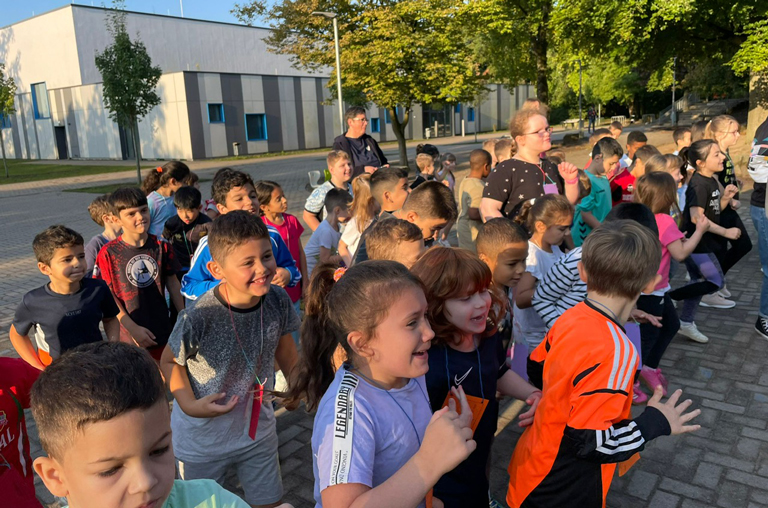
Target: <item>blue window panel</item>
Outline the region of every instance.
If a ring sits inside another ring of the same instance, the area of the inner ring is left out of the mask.
[[[48,99],[46,83],[31,84],[31,90],[34,114],[35,119],[45,119],[50,118],[50,109]]]
[[[223,104],[214,104],[208,103],[208,117],[209,123],[225,123],[224,109]]]
[[[11,117],[6,115],[0,114],[0,128],[4,129],[13,127],[12,126],[11,121]]]
[[[472,122],[475,121],[475,109],[470,107],[467,111],[468,117],[468,121]]]
[[[371,118],[370,121],[370,128],[372,133],[380,133],[380,119],[378,118]]]
[[[460,114],[461,112],[461,104],[456,104],[454,110],[454,111],[456,114]]]
[[[385,109],[385,123],[387,124],[391,124],[391,119],[390,114],[388,109]]]
[[[266,116],[265,114],[245,114],[246,139],[249,141],[261,141],[268,140]]]

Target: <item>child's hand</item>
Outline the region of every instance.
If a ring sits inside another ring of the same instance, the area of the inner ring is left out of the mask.
[[[154,334],[148,329],[139,325],[135,325],[135,327],[130,327],[133,328],[129,331],[135,343],[140,347],[147,348],[152,347],[157,345]]]
[[[741,235],[741,231],[739,228],[736,227],[732,228],[726,229],[724,237],[730,240],[735,240],[739,239]]]
[[[738,210],[740,207],[740,202],[739,200],[731,199],[730,203],[730,207],[735,210]]]
[[[578,168],[574,164],[567,162],[563,162],[558,165],[558,170],[561,177],[566,181],[571,181],[578,177]]]
[[[191,414],[186,411],[188,415],[198,418],[211,418],[228,413],[233,410],[239,399],[237,395],[231,397],[229,401],[223,405],[216,402],[226,397],[226,393],[218,393],[209,395],[197,400],[192,408],[189,409],[196,414]]]
[[[286,268],[278,267],[272,282],[274,284],[281,287],[286,287],[290,282],[291,278],[291,274]]]
[[[519,415],[519,420],[518,425],[521,427],[525,427],[529,426],[533,423],[534,419],[534,415],[542,396],[542,392],[538,390],[529,395],[529,397],[525,400],[526,404],[530,406],[529,410]]]
[[[648,314],[641,310],[634,308],[630,313],[630,318],[640,323],[647,323],[659,328],[663,327],[662,326],[662,317]]]
[[[671,435],[676,435],[696,431],[700,429],[701,425],[685,425],[690,421],[696,417],[701,413],[700,409],[685,413],[692,403],[690,398],[679,404],[677,403],[682,394],[682,390],[678,389],[671,395],[665,403],[661,403],[663,391],[661,386],[657,386],[654,391],[652,398],[648,401],[647,406],[656,408],[665,416],[669,423],[671,430]]]
[[[711,225],[711,221],[705,216],[704,215],[700,215],[697,220],[696,225],[696,230],[699,231],[705,232],[709,230]]]
[[[452,388],[452,393],[460,400],[461,416],[456,412],[454,399],[449,399],[449,405],[434,413],[425,432],[424,439],[418,453],[423,459],[425,465],[435,472],[438,478],[447,472],[453,469],[473,452],[477,445],[473,439],[473,432],[470,426],[472,419],[472,413],[463,390]]]
[[[738,187],[732,184],[730,184],[724,188],[724,197],[728,199],[730,199],[734,197],[738,192]]]

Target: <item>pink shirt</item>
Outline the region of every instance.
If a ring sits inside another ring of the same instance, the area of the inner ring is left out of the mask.
[[[671,259],[671,255],[667,246],[676,241],[684,238],[684,234],[680,231],[676,222],[669,214],[654,214],[659,232],[659,239],[662,246],[662,254],[661,261],[658,273],[661,277],[661,280],[655,288],[656,291],[663,290],[669,286],[669,279]]]
[[[288,247],[289,251],[297,266],[300,270],[300,237],[304,231],[303,227],[295,216],[287,213],[283,213],[283,224],[279,225],[268,220],[266,216],[262,216],[263,222],[268,225],[273,227],[277,230]],[[301,284],[294,286],[285,288],[292,302],[297,302],[301,296]],[[303,281],[305,284],[309,281]]]

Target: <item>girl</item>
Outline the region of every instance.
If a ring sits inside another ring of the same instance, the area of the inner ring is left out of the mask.
[[[454,190],[455,184],[455,177],[452,172],[456,166],[456,158],[454,154],[450,153],[445,153],[440,159],[440,168],[435,173],[436,180],[443,182],[452,190]]]
[[[645,174],[656,172],[665,172],[671,175],[675,183],[676,190],[684,178],[681,169],[683,162],[680,157],[672,154],[668,154],[664,155],[654,155],[645,162]]]
[[[530,410],[520,416],[520,426],[530,425],[542,391],[530,385],[506,366],[505,355],[497,325],[506,312],[506,306],[501,298],[492,288],[492,274],[490,268],[473,253],[464,249],[436,247],[427,252],[412,268],[412,273],[420,278],[426,289],[429,322],[435,334],[430,351],[426,382],[433,411],[437,411],[446,405],[452,387],[462,387],[473,409],[473,428],[477,449],[470,457],[440,479],[435,486],[435,496],[443,501],[446,507],[476,507],[489,505],[489,480],[486,466],[490,458],[491,447],[497,427],[499,407],[496,392],[523,400],[531,406]]]
[[[364,174],[355,178],[352,182],[353,195],[354,197],[350,209],[351,218],[346,224],[339,243],[338,251],[346,266],[351,266],[357,250],[362,233],[373,222],[373,218],[379,214],[379,206],[377,201],[373,197],[370,191],[370,174]]]
[[[196,173],[190,171],[186,178],[184,178],[182,182],[182,186],[192,186],[199,190],[200,190],[199,177]]]
[[[188,177],[190,171],[186,164],[176,161],[171,161],[162,166],[150,171],[142,182],[142,190],[147,196],[147,200],[150,213],[150,220],[149,233],[159,238],[161,235],[166,221],[177,214],[173,202],[173,194],[182,186],[182,182]]]
[[[528,255],[526,262],[526,272],[522,275],[515,292],[515,304],[513,308],[513,335],[516,341],[522,339],[531,352],[542,341],[547,331],[546,325],[532,306],[532,298],[538,283],[563,254],[559,247],[568,233],[573,219],[573,208],[565,197],[557,194],[550,194],[525,204],[515,222],[527,225],[530,236]]]
[[[301,343],[302,352],[287,399],[288,408],[304,399],[308,411],[316,410],[312,439],[315,502],[317,507],[344,508],[352,506],[415,508],[430,505],[428,493],[441,476],[461,463],[476,447],[470,426],[472,414],[462,389],[452,391],[461,404],[461,417],[454,409],[454,404],[431,415],[424,377],[428,369],[428,349],[434,336],[426,316],[428,309],[422,283],[400,263],[389,261],[369,261],[351,267],[341,277],[332,265],[322,264],[315,268],[307,293]],[[344,349],[347,360],[334,374],[332,358],[338,345]]]
[[[264,223],[275,228],[279,233],[286,244],[293,259],[300,271],[303,281],[308,281],[306,257],[300,238],[304,230],[302,225],[295,216],[285,213],[287,209],[287,200],[281,187],[278,183],[271,181],[259,181],[256,185],[256,193],[260,206],[259,213]],[[293,287],[284,287],[292,301],[297,314],[300,315],[300,302],[302,294],[301,283]],[[297,344],[299,336],[298,332],[294,332],[293,337]]]
[[[683,262],[690,256],[709,228],[710,224],[706,216],[699,216],[693,233],[688,240],[679,229],[677,224],[670,214],[670,210],[676,210],[679,217],[677,206],[677,184],[670,174],[656,171],[647,173],[636,182],[635,201],[644,204],[654,213],[662,249],[662,255],[658,274],[662,277],[652,294],[641,294],[636,305],[639,310],[654,316],[661,316],[661,329],[649,323],[640,324],[642,369],[634,387],[634,402],[639,403],[647,401],[647,395],[640,390],[640,379],[652,390],[661,385],[666,397],[667,383],[658,365],[669,344],[680,328],[680,324],[676,309],[669,294],[670,288],[669,282],[671,259]]]
[[[699,343],[706,343],[709,339],[697,329],[694,320],[697,308],[703,296],[716,297],[715,292],[722,287],[724,275],[720,259],[731,259],[730,266],[734,264],[732,260],[733,253],[727,250],[726,238],[737,240],[742,232],[737,228],[724,228],[720,223],[720,213],[729,203],[738,190],[737,186],[729,185],[725,190],[714,175],[723,170],[723,163],[725,156],[714,141],[705,139],[693,143],[688,149],[684,158],[695,170],[690,180],[686,195],[686,206],[683,212],[683,229],[690,235],[694,234],[698,221],[705,216],[710,223],[709,228],[690,256],[686,260],[686,266],[691,278],[691,283],[668,293],[673,300],[685,300],[680,314],[680,328],[679,333]],[[720,308],[732,308],[734,303],[719,297],[719,302],[711,298],[707,306],[716,306]]]

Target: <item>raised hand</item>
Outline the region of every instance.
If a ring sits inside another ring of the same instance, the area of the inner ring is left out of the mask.
[[[578,168],[574,164],[567,162],[563,162],[558,165],[558,170],[561,177],[566,181],[572,181],[578,177]]]
[[[276,285],[281,287],[285,287],[289,284],[291,279],[291,275],[289,271],[284,268],[278,267],[274,276],[272,283]]]
[[[732,184],[730,184],[724,188],[724,196],[728,199],[732,199],[738,192],[738,187]]]
[[[700,409],[688,412],[684,412],[691,406],[692,400],[688,399],[678,404],[679,399],[682,394],[682,390],[678,389],[663,403],[661,401],[663,394],[663,390],[661,386],[657,386],[654,391],[652,398],[648,401],[647,406],[656,408],[665,416],[669,423],[671,430],[671,435],[676,435],[696,431],[700,429],[701,425],[686,425],[701,413]]]
[[[459,401],[462,415],[457,414],[454,399],[449,399],[449,405],[434,413],[427,427],[421,447],[418,453],[423,456],[425,463],[439,469],[439,475],[452,470],[475,450],[477,445],[473,439],[473,432],[470,426],[472,419],[472,413],[463,390],[452,388],[452,391]]]

